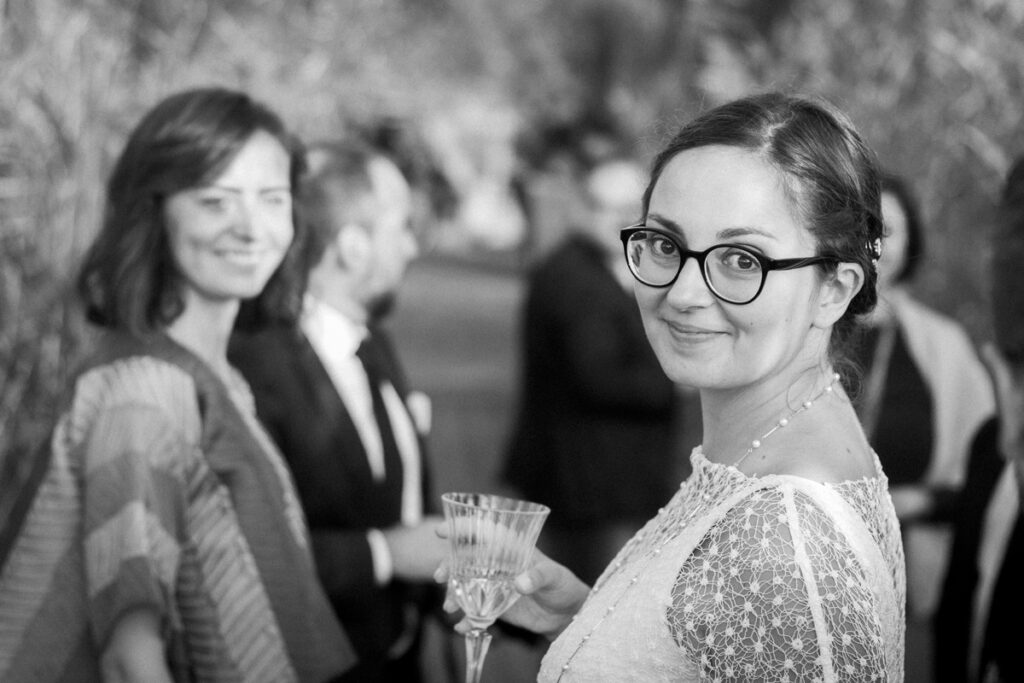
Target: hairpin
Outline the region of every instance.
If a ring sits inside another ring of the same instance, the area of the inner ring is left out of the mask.
[[[876,238],[876,239],[868,243],[867,247],[870,254],[873,265],[877,266],[878,261],[882,254],[882,238]]]

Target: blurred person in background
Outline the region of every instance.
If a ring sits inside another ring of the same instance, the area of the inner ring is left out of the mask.
[[[632,278],[623,259],[618,230],[638,217],[642,192],[642,168],[627,158],[610,158],[593,166],[583,179],[584,207],[577,229],[531,270],[521,325],[522,369],[518,412],[502,477],[524,497],[548,505],[553,511],[542,532],[541,546],[585,581],[593,582],[617,551],[670,494],[679,472],[673,441],[677,393],[647,342],[636,301],[629,290]]]
[[[311,146],[300,204],[311,231],[308,259],[313,265],[299,326],[263,330],[254,335],[237,335],[229,356],[253,386],[258,414],[290,465],[309,522],[320,578],[359,655],[360,663],[345,681],[418,681],[423,615],[439,602],[436,588],[429,579],[448,546],[435,535],[437,505],[431,490],[424,440],[429,429],[429,399],[410,390],[381,319],[389,312],[408,264],[417,254],[417,239],[411,228],[411,191],[396,165],[378,152],[355,142],[331,142]]]
[[[1024,267],[1024,157],[1018,157],[1007,177],[991,245],[992,255],[991,286],[996,345],[984,348],[984,357],[995,379],[999,415],[985,424],[974,439],[962,502],[958,507],[952,552],[935,624],[935,679],[941,683],[977,682],[996,683],[1024,680],[1024,661],[1020,649],[1020,620],[1024,610],[1024,525],[1020,493],[1024,479]]]
[[[77,284],[89,320],[101,329],[93,355],[85,361],[66,409],[15,510],[17,533],[0,539],[0,681],[326,681],[352,666],[356,657],[317,579],[303,515],[285,463],[258,423],[249,387],[226,359],[228,340],[242,300],[252,300],[254,322],[287,321],[297,316],[306,279],[301,257],[306,235],[293,210],[292,194],[303,166],[303,152],[276,115],[241,92],[205,88],[172,95],[148,112],[132,133],[108,181],[104,224],[84,259]]]
[[[903,534],[908,576],[908,680],[928,681],[930,623],[948,560],[952,525],[964,481],[971,438],[995,410],[991,383],[969,337],[960,324],[921,303],[910,293],[909,286],[924,257],[924,230],[914,196],[903,179],[883,173],[881,204],[886,233],[879,265],[879,303],[873,313],[857,350],[865,375],[855,401],[864,429],[884,468]]]

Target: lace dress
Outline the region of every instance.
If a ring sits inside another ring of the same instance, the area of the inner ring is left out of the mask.
[[[622,550],[600,578],[577,617],[551,646],[542,666],[539,681],[903,681],[905,586],[904,560],[898,523],[887,491],[887,481],[876,458],[876,477],[825,485],[801,477],[782,475],[748,477],[735,468],[709,462],[698,447],[691,455],[693,472],[669,503]]]

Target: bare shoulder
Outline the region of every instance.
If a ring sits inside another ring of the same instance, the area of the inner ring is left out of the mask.
[[[775,473],[801,477],[821,483],[834,484],[876,477],[877,473],[870,449],[865,446],[859,448],[851,444],[835,444],[834,440],[830,443],[823,443],[816,446],[810,444],[810,457],[805,453],[793,453],[792,457],[784,458]]]
[[[763,476],[770,474],[796,476],[822,483],[834,484],[876,477],[877,473],[874,455],[857,420],[844,417],[844,419],[822,419],[812,424],[807,424],[784,443],[779,443],[756,475]]]

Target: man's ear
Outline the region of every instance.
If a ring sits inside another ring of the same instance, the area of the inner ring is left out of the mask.
[[[832,326],[843,316],[852,300],[864,285],[865,279],[863,269],[859,264],[848,262],[840,262],[833,273],[826,278],[822,284],[819,296],[819,307],[812,324],[820,328],[827,328]]]
[[[363,268],[368,259],[371,246],[368,232],[360,226],[353,224],[345,224],[339,230],[332,245],[337,255],[339,265],[346,270],[355,271]]]

